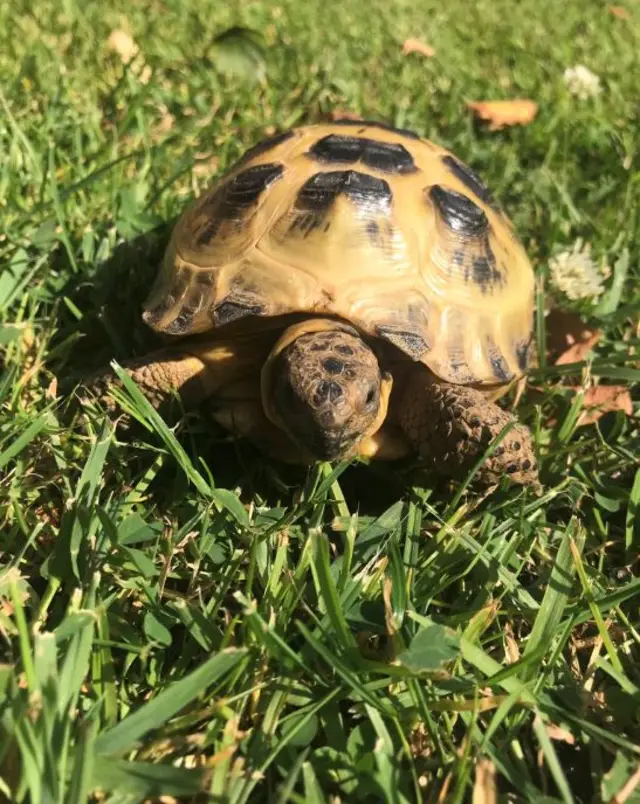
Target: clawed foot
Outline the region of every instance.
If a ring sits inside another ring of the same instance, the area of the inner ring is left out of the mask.
[[[507,427],[511,425],[499,444],[489,454],[478,471],[476,479],[480,485],[487,486],[499,483],[505,477],[518,484],[539,487],[538,470],[532,436],[527,427],[475,389],[443,383],[423,377],[421,384],[411,383],[400,400],[400,423],[422,458],[441,475],[454,478],[464,477],[489,449],[492,443]]]

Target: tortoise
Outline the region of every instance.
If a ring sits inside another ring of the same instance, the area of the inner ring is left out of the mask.
[[[143,321],[169,341],[158,351],[125,364],[126,369],[157,408],[177,393],[185,410],[205,404],[217,421],[237,436],[248,438],[271,457],[303,465],[358,456],[393,460],[412,454],[444,477],[454,479],[469,471],[500,433],[504,438],[489,454],[475,478],[488,486],[507,476],[520,485],[539,485],[531,432],[496,402],[526,372],[532,339],[534,272],[513,227],[477,174],[449,151],[411,132],[381,123],[349,120],[296,127],[260,141],[185,210],[175,226],[163,262],[144,308]]]

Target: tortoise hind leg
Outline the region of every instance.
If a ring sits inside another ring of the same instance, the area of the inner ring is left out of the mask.
[[[418,453],[441,475],[454,478],[464,476],[481,457],[493,441],[508,424],[515,422],[494,452],[485,460],[476,477],[483,486],[498,483],[505,475],[517,484],[539,486],[538,474],[531,432],[513,416],[488,399],[479,391],[472,388],[452,385],[438,380],[426,368],[415,370],[400,392],[396,408],[396,419]]]

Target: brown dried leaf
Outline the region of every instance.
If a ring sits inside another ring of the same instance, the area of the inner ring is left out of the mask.
[[[602,335],[601,331],[587,326],[579,315],[555,310],[546,317],[545,325],[548,357],[558,365],[582,361],[599,341]]]
[[[607,10],[609,14],[619,19],[627,20],[631,19],[631,14],[628,9],[620,6],[609,6]]]
[[[362,119],[360,116],[347,110],[341,109],[332,110],[330,114],[330,118],[333,122],[343,120],[359,121]]]
[[[489,122],[489,131],[500,130],[506,126],[521,125],[526,125],[532,122],[538,112],[538,106],[536,102],[526,99],[511,99],[513,100],[490,101],[471,101],[466,103],[467,107],[473,111],[476,116],[485,121]]]
[[[431,46],[415,38],[407,38],[403,44],[402,53],[406,55],[413,53],[418,53],[427,58],[433,58],[437,52]]]
[[[583,406],[584,410],[578,421],[578,426],[584,426],[594,423],[606,413],[619,410],[623,411],[630,417],[633,413],[633,405],[630,393],[627,387],[618,385],[598,385],[590,387],[585,393]]]
[[[575,342],[560,355],[555,361],[556,365],[563,365],[583,361],[588,354],[599,341],[602,335],[600,330],[591,331],[585,329],[584,338]]]

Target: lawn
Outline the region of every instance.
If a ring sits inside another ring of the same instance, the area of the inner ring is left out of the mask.
[[[640,7],[628,0],[624,9],[593,0],[509,0],[271,2],[18,0],[0,4],[0,798],[32,804],[160,801],[265,802],[640,802],[639,424],[640,196]],[[534,432],[541,465],[542,495],[504,485],[484,495],[466,484],[438,484],[406,463],[320,466],[308,472],[269,462],[249,445],[235,442],[200,414],[167,424],[129,391],[120,396],[120,411],[138,419],[138,427],[114,430],[115,416],[98,407],[79,414],[68,404],[82,375],[143,352],[156,341],[140,320],[140,308],[174,220],[186,202],[260,137],[299,123],[327,120],[337,110],[404,126],[449,148],[481,174],[513,220],[539,275],[537,338],[539,359],[517,411]],[[572,301],[550,281],[552,259],[580,239],[612,269],[598,300]],[[592,351],[558,367],[544,313],[554,307],[581,314],[585,327],[600,336]],[[533,98],[540,108],[532,123],[493,131],[473,118],[466,101]],[[581,425],[581,407],[594,387],[622,386],[637,414],[613,409],[591,424]],[[563,72],[583,63],[600,79],[600,93],[583,99],[569,91]],[[220,35],[236,25],[259,33],[241,45]],[[408,36],[431,45],[434,56],[402,53]]]

